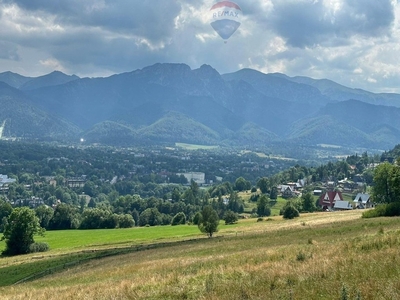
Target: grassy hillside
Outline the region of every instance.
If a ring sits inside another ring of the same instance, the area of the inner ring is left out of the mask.
[[[275,216],[272,221],[256,223],[254,219],[244,220],[232,227],[222,227],[216,238],[195,240],[182,243],[169,244],[162,247],[132,252],[122,255],[87,261],[74,267],[66,265],[63,272],[34,281],[15,286],[0,288],[1,299],[340,299],[344,293],[351,299],[394,299],[400,297],[400,255],[398,251],[400,244],[400,218],[360,219],[361,211],[307,214],[298,219],[287,221]],[[15,258],[1,258],[0,271],[7,267],[10,275],[13,268],[38,261],[37,257],[29,255]],[[56,252],[52,251],[40,260],[40,264],[56,257],[61,258],[72,251],[61,247]],[[147,228],[154,231],[163,230],[159,228]],[[89,235],[95,235],[95,231],[91,231]],[[191,226],[180,226],[185,229]]]

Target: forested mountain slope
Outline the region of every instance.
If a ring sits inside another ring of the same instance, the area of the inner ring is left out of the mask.
[[[40,138],[69,138],[73,136],[77,140],[85,136],[87,140],[110,144],[125,144],[147,142],[157,143],[162,141],[251,146],[256,146],[275,141],[300,141],[312,144],[329,143],[385,149],[392,147],[400,142],[400,94],[375,94],[365,91],[348,88],[326,79],[317,80],[305,77],[289,77],[283,74],[265,74],[255,70],[245,69],[229,74],[221,75],[208,64],[193,70],[185,64],[156,64],[142,69],[103,78],[80,78],[74,75],[70,76],[57,71],[37,78],[26,77],[10,72],[0,73],[0,81],[5,82],[1,86],[0,95],[5,107],[0,115],[0,122],[7,120],[3,135],[16,137],[33,136]],[[40,121],[45,118],[58,122],[58,126]],[[39,124],[46,124],[45,130],[40,128]]]

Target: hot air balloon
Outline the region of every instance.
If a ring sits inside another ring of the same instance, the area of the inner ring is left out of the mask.
[[[225,41],[231,37],[239,27],[241,25],[240,21],[242,12],[240,7],[236,3],[229,1],[222,1],[213,5],[210,10],[210,14],[211,20],[210,24],[213,28],[220,36]]]

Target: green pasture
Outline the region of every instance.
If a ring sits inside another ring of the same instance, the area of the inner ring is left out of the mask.
[[[110,229],[88,230],[70,230],[46,231],[44,237],[39,236],[35,237],[35,241],[48,243],[52,251],[79,250],[83,248],[94,248],[105,247],[111,245],[121,245],[147,243],[161,240],[176,239],[194,236],[199,236],[200,232],[197,226],[183,225],[185,226],[168,226],[146,227],[142,227],[126,229]],[[0,250],[4,249],[5,245],[4,241],[0,243]]]
[[[286,204],[288,200],[285,199],[281,197],[278,197],[276,201],[270,200],[271,204],[271,216],[279,216],[280,211],[284,206]],[[243,200],[245,204],[245,213],[249,213],[249,215],[252,211],[252,210],[257,208],[257,202],[253,202],[249,201],[251,194],[247,193],[239,193],[239,198],[240,196]]]

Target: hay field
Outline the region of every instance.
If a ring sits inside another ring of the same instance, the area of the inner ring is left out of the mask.
[[[295,220],[285,221],[280,216],[258,223],[253,219],[241,221],[235,228],[224,227],[215,238],[198,240],[93,260],[41,279],[19,285],[0,288],[1,299],[230,299],[400,299],[400,218],[360,219],[361,211],[306,214]],[[27,255],[23,260],[30,260]]]

